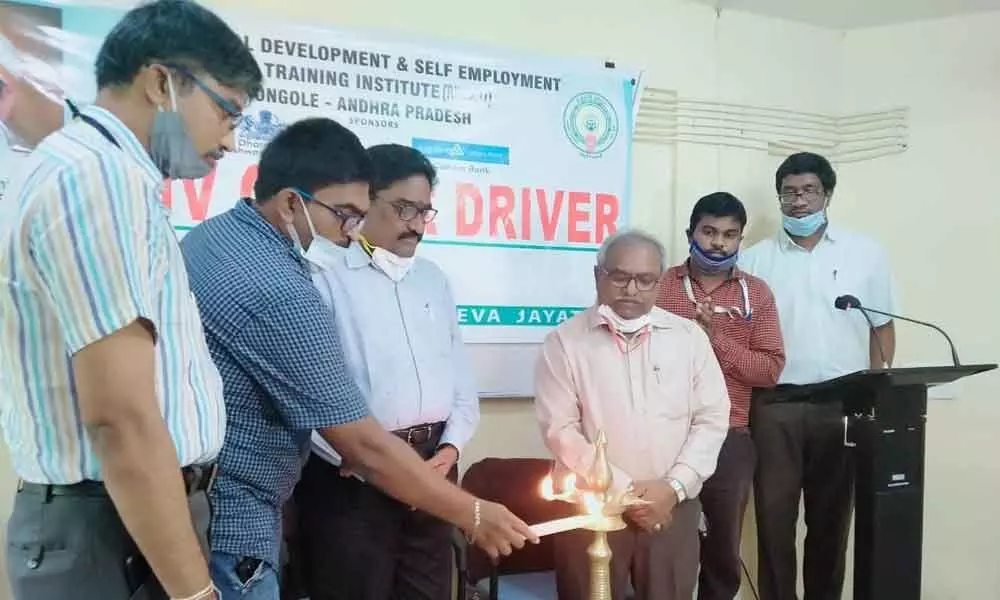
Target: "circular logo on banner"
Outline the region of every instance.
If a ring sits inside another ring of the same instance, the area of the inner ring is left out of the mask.
[[[601,155],[611,147],[617,138],[619,127],[617,114],[611,102],[601,94],[590,92],[584,92],[573,97],[565,108],[563,118],[564,131],[569,141],[586,156],[596,157]]]

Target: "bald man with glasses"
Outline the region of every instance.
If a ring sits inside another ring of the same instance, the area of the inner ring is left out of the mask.
[[[568,320],[547,335],[537,364],[535,399],[537,416],[544,440],[556,460],[555,481],[573,472],[581,482],[589,477],[599,430],[606,433],[612,473],[611,493],[614,498],[637,496],[646,502],[625,510],[626,529],[607,534],[612,551],[611,577],[615,598],[623,598],[630,582],[637,600],[675,600],[692,598],[698,577],[700,495],[704,482],[712,476],[729,425],[730,403],[724,376],[706,333],[694,322],[656,307],[657,289],[666,267],[665,250],[656,239],[639,230],[617,232],[603,242],[594,271],[598,303]],[[592,532],[579,530],[555,536],[558,597],[563,600],[584,600],[589,588],[588,546],[592,541]]]

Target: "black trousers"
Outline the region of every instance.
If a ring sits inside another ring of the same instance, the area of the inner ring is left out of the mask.
[[[54,495],[45,492],[45,486],[29,486],[17,494],[7,530],[7,569],[15,600],[164,600],[168,597],[151,572],[125,528],[110,497],[101,489],[73,495]],[[196,532],[207,555],[210,512],[207,495],[201,490],[188,497]]]
[[[353,477],[342,477],[338,468],[313,454],[308,461],[294,495],[298,519],[298,568],[303,577],[305,590],[311,600],[449,600],[452,596],[452,526],[426,513],[411,509],[372,486]],[[435,443],[416,449],[427,459],[433,454]],[[452,472],[452,480],[457,479],[457,469]]]
[[[756,403],[752,415],[752,434],[758,450],[758,466],[754,489],[758,530],[759,568],[759,589],[762,600],[797,600],[796,524],[798,520],[800,497],[804,497],[806,533],[803,562],[804,600],[840,600],[844,584],[847,546],[853,505],[854,479],[853,456],[844,443],[841,402],[825,397],[785,402]]]
[[[707,525],[707,530],[701,541],[701,567],[699,575],[698,600],[732,600],[738,593],[741,583],[741,556],[740,549],[744,519],[753,481],[756,463],[756,450],[748,428],[736,428],[729,431],[720,452],[716,471],[705,483],[699,496]]]

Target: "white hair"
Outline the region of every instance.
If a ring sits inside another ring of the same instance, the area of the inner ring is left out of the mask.
[[[664,246],[652,235],[640,229],[628,229],[626,230],[620,230],[604,240],[597,254],[597,267],[603,267],[608,255],[613,248],[621,244],[631,245],[632,244],[645,244],[652,247],[657,253],[660,259],[660,272],[667,270],[667,258]]]

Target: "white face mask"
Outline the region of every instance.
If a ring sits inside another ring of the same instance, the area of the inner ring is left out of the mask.
[[[617,314],[610,306],[603,304],[598,307],[598,314],[605,318],[607,321],[616,332],[628,335],[638,332],[649,324],[649,313],[633,319],[625,319]]]
[[[380,247],[375,247],[372,253],[372,262],[389,277],[393,281],[397,283],[403,279],[414,263],[415,257],[401,257]]]
[[[293,224],[287,224],[287,230],[297,251],[309,263],[310,269],[313,273],[325,271],[333,267],[346,250],[328,239],[317,234],[304,201],[300,196],[299,200],[303,209],[312,240],[308,249],[304,248],[300,238]]]

